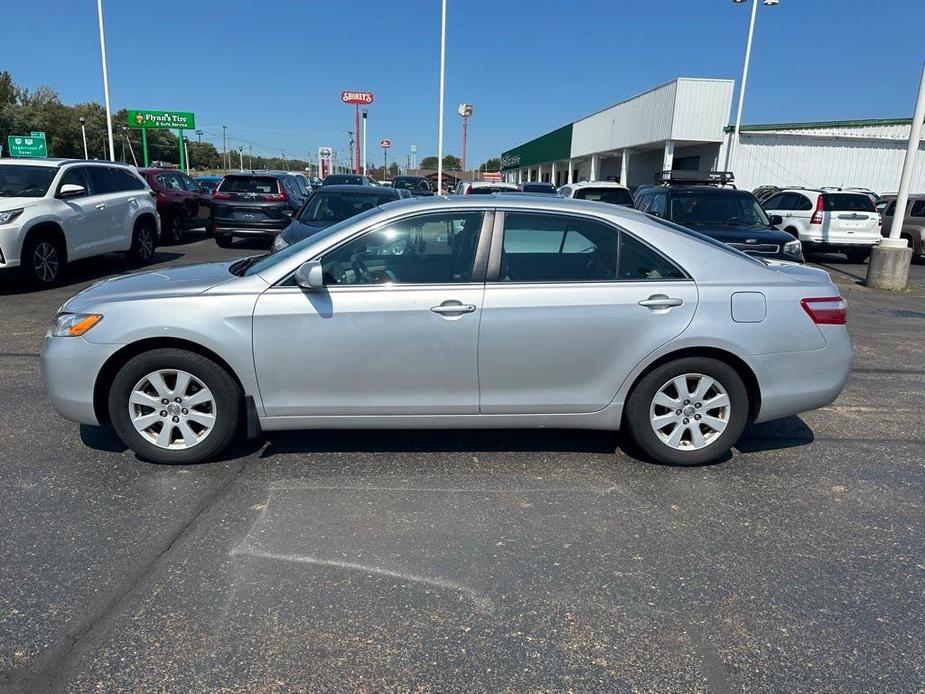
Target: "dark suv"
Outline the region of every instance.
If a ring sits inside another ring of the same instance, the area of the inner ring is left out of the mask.
[[[213,195],[212,226],[216,242],[221,247],[226,248],[231,246],[234,237],[263,237],[271,240],[288,226],[294,215],[306,199],[293,176],[281,173],[265,172],[253,172],[226,175]]]
[[[673,172],[661,172],[656,179],[661,181],[660,185],[642,187],[636,191],[634,207],[649,214],[675,223],[703,234],[753,256],[800,263],[804,262],[800,241],[790,234],[774,227],[783,221],[778,217],[769,218],[752,193],[729,186],[731,175],[719,176],[713,174],[679,179],[672,177]]]

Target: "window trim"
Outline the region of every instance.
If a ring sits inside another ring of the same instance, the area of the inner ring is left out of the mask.
[[[493,208],[458,208],[422,211],[389,219],[363,229],[313,255],[309,260],[323,260],[324,256],[336,251],[343,246],[366,234],[373,233],[387,226],[424,216],[443,216],[461,213],[466,214],[479,213],[484,216],[479,232],[479,240],[474,257],[472,274],[469,282],[414,283],[335,285],[325,285],[324,292],[347,290],[351,291],[376,289],[390,291],[406,288],[425,288],[479,286],[484,286],[489,256],[489,245],[492,234],[492,226],[497,215]],[[295,284],[293,279],[298,267],[296,267],[268,289],[294,289],[305,291]]]
[[[486,286],[502,286],[506,287],[548,285],[565,286],[599,284],[615,284],[665,282],[688,282],[693,280],[690,274],[676,261],[670,258],[645,240],[608,220],[599,217],[566,212],[524,209],[496,210],[486,280]],[[577,280],[550,280],[505,282],[500,279],[501,260],[503,249],[504,220],[508,213],[515,214],[529,214],[560,217],[569,217],[582,221],[592,221],[610,227],[618,234],[616,266],[618,276],[623,233],[645,247],[683,275],[678,278],[642,279],[622,279],[618,277],[613,279]]]

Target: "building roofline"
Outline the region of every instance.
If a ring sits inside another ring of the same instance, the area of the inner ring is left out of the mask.
[[[799,129],[821,129],[835,127],[868,127],[886,125],[911,125],[912,118],[887,118],[885,119],[863,119],[832,121],[819,121],[742,125],[739,130],[743,132],[754,131],[792,130]],[[734,126],[730,125],[724,128],[724,132],[734,132]]]

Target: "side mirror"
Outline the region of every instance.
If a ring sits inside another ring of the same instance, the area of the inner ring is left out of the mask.
[[[58,197],[63,199],[66,198],[71,198],[83,196],[87,194],[87,189],[83,186],[75,184],[63,184],[59,190]]]
[[[323,289],[324,285],[322,263],[318,260],[304,262],[296,271],[294,276],[297,284],[301,287],[310,291],[317,291]]]
[[[779,215],[770,215],[769,219],[771,226],[777,226],[783,223],[783,217]]]
[[[294,214],[292,210],[290,209],[285,209],[281,212],[283,216],[291,219],[292,218]]]

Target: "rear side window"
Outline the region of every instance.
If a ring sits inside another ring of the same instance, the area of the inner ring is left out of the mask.
[[[120,190],[128,191],[133,190],[143,190],[145,186],[144,182],[126,169],[116,168],[118,169],[111,169],[119,186]]]
[[[844,193],[825,193],[822,195],[823,201],[823,211],[852,211],[875,212],[876,210],[872,200],[867,195]]]
[[[611,204],[629,206],[633,206],[633,199],[628,190],[617,188],[604,187],[600,188],[579,188],[575,193],[574,198],[592,201],[598,201]]]
[[[917,200],[913,202],[911,209],[910,216],[915,217],[925,217],[925,200]]]
[[[618,279],[628,281],[678,279],[684,279],[684,275],[679,268],[662,256],[639,241],[624,232],[620,234],[619,259],[619,272]]]
[[[239,193],[265,195],[275,195],[279,193],[279,188],[277,179],[273,177],[251,176],[232,176],[230,177],[225,177],[219,187],[220,191],[226,193]]]
[[[112,193],[118,191],[119,187],[113,172],[110,168],[101,166],[92,166],[87,168],[92,184],[93,190],[96,195]]]

